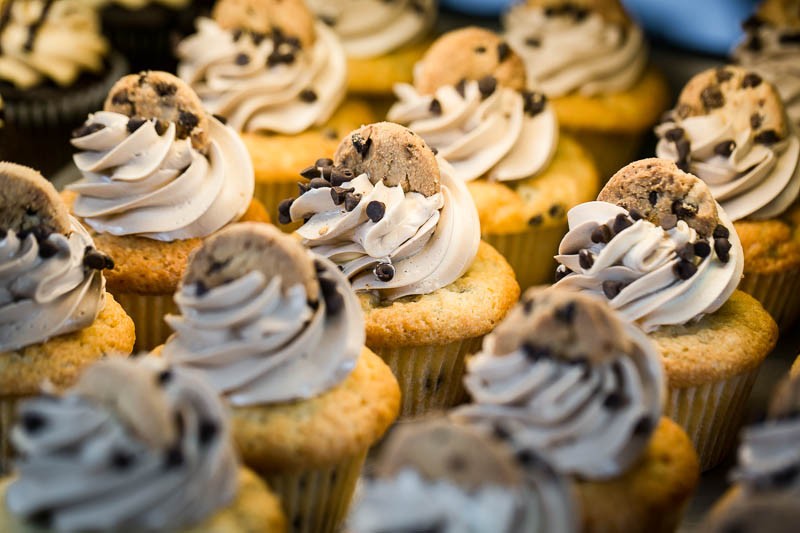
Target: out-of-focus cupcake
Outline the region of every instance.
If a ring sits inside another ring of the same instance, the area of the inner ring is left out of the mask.
[[[215,6],[212,18],[198,18],[196,32],[178,45],[179,62],[178,75],[194,89],[209,112],[226,119],[229,126],[241,132],[253,160],[256,182],[255,196],[266,205],[270,216],[276,216],[278,202],[297,192],[296,172],[315,157],[331,157],[340,135],[374,119],[367,102],[351,99],[345,100],[347,73],[346,54],[335,33],[324,24],[316,21],[303,0],[220,0]]]
[[[601,191],[597,201],[579,205],[568,213],[570,230],[560,245],[556,287],[592,293],[648,332],[661,353],[669,387],[665,413],[685,428],[698,451],[703,470],[717,464],[733,446],[752,386],[761,363],[777,342],[777,325],[756,299],[736,289],[743,269],[743,251],[733,224],[702,180],[677,168],[670,160],[648,159],[629,164],[618,172]]]
[[[657,148],[657,156],[676,161],[679,167],[702,178],[735,224],[744,250],[744,276],[740,289],[756,297],[774,317],[781,327],[788,327],[800,314],[800,212],[800,141],[797,130],[788,119],[777,89],[758,74],[740,67],[728,66],[705,71],[692,78],[683,90],[675,108],[656,130],[660,138]]]
[[[438,39],[417,66],[414,85],[397,85],[395,89],[399,101],[389,110],[388,119],[406,125],[421,137],[454,167],[456,179],[465,181],[478,210],[482,237],[504,255],[514,269],[522,288],[552,281],[553,257],[566,230],[566,211],[576,205],[594,198],[600,185],[593,161],[572,138],[559,134],[556,114],[543,94],[525,90],[525,70],[521,60],[500,37],[488,30],[472,27],[453,31]]]
[[[542,92],[550,98],[563,130],[572,134],[590,151],[596,162],[602,178],[607,179],[620,167],[633,159],[645,135],[669,104],[668,88],[664,79],[648,62],[647,46],[641,29],[630,18],[618,0],[529,0],[523,4],[514,7],[505,15],[503,22],[508,43],[522,58],[526,67],[528,88]]]
[[[134,325],[122,308],[105,289],[104,269],[114,267],[110,258],[97,250],[90,235],[68,211],[50,182],[32,169],[3,161],[0,165],[0,232],[0,368],[0,476],[9,469],[11,424],[18,400],[37,394],[44,382],[60,388],[72,385],[83,367],[110,353],[130,354],[134,343]]]
[[[576,485],[580,496],[583,530],[629,532],[674,531],[699,479],[698,458],[686,433],[661,413],[666,385],[657,346],[634,324],[626,321],[597,297],[558,289],[530,289],[509,316],[484,341],[482,351],[469,360],[465,382],[474,402],[454,410],[450,417],[504,437],[520,457],[529,451],[542,455],[558,471],[576,477]]]
[[[484,435],[468,426],[454,424],[444,419],[428,419],[403,423],[392,432],[373,468],[374,474],[365,480],[349,521],[349,531],[356,533],[377,533],[389,531],[434,531],[484,533],[572,533],[578,531],[579,514],[576,494],[568,479],[559,474],[545,461],[532,453],[515,456],[512,449],[490,435]]]
[[[383,0],[308,0],[308,4],[320,20],[331,27],[341,39],[347,56],[348,74],[348,91],[355,93],[390,98],[395,83],[411,83],[414,65],[419,60],[430,43],[430,36],[435,25],[437,16],[437,0],[394,0],[390,2]]]
[[[778,532],[795,530],[798,524],[800,504],[800,454],[797,444],[800,439],[800,380],[795,376],[784,380],[779,385],[769,407],[766,421],[747,427],[743,432],[738,455],[738,464],[732,472],[731,479],[734,483],[714,506],[707,520],[708,531],[741,531],[745,533],[752,531]],[[778,527],[787,520],[784,529]],[[722,529],[725,524],[731,529]]]
[[[789,118],[796,127],[800,127],[800,3],[796,0],[764,0],[753,15],[743,23],[746,36],[733,53],[734,61],[747,68],[757,72],[776,86],[786,107]]]
[[[297,233],[309,248],[339,265],[358,293],[366,316],[366,344],[387,362],[399,380],[403,396],[402,415],[408,416],[456,405],[463,397],[464,356],[478,350],[482,337],[494,328],[518,299],[519,289],[512,270],[503,257],[488,244],[481,242],[477,213],[464,183],[454,177],[454,170],[446,161],[436,156],[420,137],[398,124],[383,122],[362,127],[343,138],[333,161],[321,161],[302,173],[312,181],[302,186],[303,194],[281,204],[281,223],[303,221]]]
[[[173,531],[177,532],[230,531],[253,533],[286,531],[286,523],[277,499],[251,471],[239,467],[224,406],[213,389],[194,372],[168,368],[162,360],[148,357],[129,361],[117,358],[101,361],[85,370],[77,384],[63,394],[29,399],[20,405],[12,439],[21,456],[11,477],[0,479],[0,530],[12,533],[62,531]]]
[[[73,133],[72,145],[81,151],[73,157],[84,178],[69,186],[65,196],[73,213],[89,227],[98,246],[113,257],[117,267],[108,274],[108,289],[132,317],[137,327],[137,349],[149,349],[163,342],[170,333],[162,318],[175,307],[172,298],[182,275],[190,252],[198,247],[204,238],[230,223],[242,220],[264,221],[268,219],[263,207],[253,200],[253,171],[245,146],[235,131],[208,114],[193,91],[175,76],[164,72],[144,72],[122,78],[110,91],[102,111],[91,114],[84,125]]]
[[[0,160],[9,160],[39,168],[48,175],[69,162],[70,150],[65,140],[72,129],[80,125],[87,114],[98,107],[115,81],[127,72],[127,63],[120,55],[112,52],[102,35],[96,11],[80,0],[35,0],[19,1],[9,0],[0,5],[0,93],[5,103],[5,127],[0,130]]]
[[[181,314],[167,317],[175,331],[160,352],[169,363],[203,372],[211,384],[232,405],[234,438],[246,464],[263,477],[280,496],[294,532],[335,532],[344,518],[367,451],[380,438],[399,413],[400,395],[397,383],[389,368],[364,345],[364,319],[359,303],[346,278],[333,263],[306,250],[294,238],[267,224],[236,224],[209,238],[191,259],[176,298]]]

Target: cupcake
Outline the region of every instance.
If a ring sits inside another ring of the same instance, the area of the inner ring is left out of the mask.
[[[113,358],[96,363],[84,372],[76,385],[60,395],[31,398],[20,405],[12,439],[21,455],[12,476],[0,480],[0,530],[13,532],[84,531],[192,531],[283,532],[287,528],[277,499],[254,473],[239,467],[224,406],[213,389],[194,372],[168,368],[161,359],[148,357],[136,360]]]
[[[398,101],[389,111],[387,119],[406,125],[421,137],[454,167],[454,178],[466,182],[478,210],[482,237],[504,255],[514,269],[522,288],[552,280],[553,256],[566,229],[566,210],[578,204],[593,199],[598,189],[598,177],[592,160],[572,138],[559,135],[556,114],[543,94],[525,90],[525,70],[521,59],[493,32],[475,27],[451,31],[439,38],[417,66],[414,85],[396,85]]]
[[[136,323],[137,349],[149,349],[163,342],[170,333],[162,318],[174,308],[172,299],[191,251],[197,248],[205,237],[237,220],[268,220],[263,206],[253,201],[253,170],[245,147],[236,132],[208,114],[193,91],[179,79],[164,72],[145,72],[121,78],[110,91],[103,110],[90,115],[85,124],[73,133],[72,144],[79,150],[73,160],[84,177],[69,187],[65,195],[73,213],[89,227],[99,247],[113,257],[117,266],[108,276],[108,287]]]
[[[618,0],[530,0],[513,8],[502,19],[509,45],[522,57],[527,73],[528,88],[545,93],[551,99],[562,129],[572,134],[590,151],[596,162],[602,178],[606,179],[635,156],[644,136],[669,104],[667,83],[656,70],[648,65],[647,48],[642,31],[630,18]]]
[[[340,38],[347,56],[348,76],[348,91],[379,97],[390,97],[395,83],[409,83],[412,78],[413,67],[429,44],[429,39],[437,19],[437,0],[394,0],[389,2],[382,0],[308,0],[308,4],[317,17],[335,31]]]
[[[800,137],[787,117],[777,89],[758,74],[739,67],[730,66],[705,71],[695,76],[684,88],[675,108],[656,130],[659,138],[657,156],[676,161],[679,167],[702,178],[735,224],[744,249],[744,279],[740,288],[758,299],[782,327],[788,327],[800,315],[800,302],[795,296],[800,290],[800,172]]]
[[[70,152],[68,144],[64,140],[72,129],[80,125],[87,113],[97,108],[116,79],[127,73],[127,63],[120,55],[113,53],[102,35],[96,11],[80,0],[6,0],[0,9],[0,92],[5,104],[5,127],[0,130],[0,160],[10,160],[39,168],[48,176],[69,162]]]
[[[332,155],[341,134],[372,120],[372,114],[365,101],[345,100],[347,69],[345,52],[335,33],[324,24],[316,21],[303,0],[220,0],[215,6],[212,18],[198,18],[196,32],[178,45],[180,61],[177,74],[195,90],[208,111],[227,120],[228,125],[242,133],[254,164],[256,183],[255,196],[265,204],[270,215],[276,216],[278,202],[297,191],[295,172],[319,154]]]
[[[796,445],[800,436],[800,380],[795,376],[781,382],[770,404],[766,421],[745,428],[738,454],[738,464],[732,472],[731,479],[734,484],[713,507],[708,520],[709,531],[722,531],[721,526],[725,524],[742,526],[735,531],[791,531],[797,528],[798,520],[797,510],[800,506],[800,480],[798,474],[800,467],[800,451]],[[759,528],[753,529],[755,522],[741,511],[745,507],[765,519]],[[781,521],[789,519],[790,529],[781,529],[777,527]],[[787,508],[793,508],[793,513],[787,513]]]
[[[346,279],[334,263],[303,248],[297,240],[270,225],[252,223],[234,225],[209,238],[192,256],[176,298],[181,314],[166,317],[175,332],[160,352],[169,363],[201,372],[232,407],[234,437],[245,464],[265,479],[281,498],[284,509],[294,532],[334,532],[344,518],[367,452],[397,417],[400,402],[398,384],[388,367],[364,345],[364,320],[359,304]]]
[[[521,302],[484,342],[482,351],[469,360],[465,382],[474,403],[455,409],[451,416],[457,421],[474,425],[485,432],[503,436],[519,455],[532,450],[545,457],[557,471],[574,476],[580,498],[583,530],[629,532],[674,531],[699,479],[698,458],[688,437],[674,422],[662,417],[662,403],[666,386],[657,346],[637,326],[625,320],[597,297],[563,290],[532,288],[524,294]]]
[[[568,479],[555,472],[547,462],[531,453],[516,457],[509,447],[491,436],[484,435],[467,426],[453,424],[444,419],[428,419],[400,424],[391,434],[374,466],[374,475],[363,481],[361,493],[349,520],[349,531],[356,533],[377,533],[391,531],[434,531],[482,533],[571,533],[577,531],[577,497]]]
[[[754,14],[743,23],[746,36],[733,53],[733,60],[744,67],[755,71],[775,85],[785,105],[790,120],[796,127],[800,127],[800,7],[796,1],[764,0]]]
[[[679,169],[672,161],[648,159],[629,164],[618,172],[601,191],[597,201],[576,206],[568,214],[569,230],[559,248],[556,288],[588,292],[604,299],[627,319],[638,323],[651,336],[661,354],[669,387],[664,413],[680,424],[690,436],[698,452],[703,470],[716,465],[733,446],[747,399],[761,363],[777,342],[777,328],[773,320],[756,299],[736,289],[743,269],[743,251],[735,229],[725,211],[714,200],[704,181]]]
[[[96,249],[91,236],[68,212],[53,186],[35,170],[3,161],[0,165],[0,229],[2,236],[0,243],[0,384],[0,476],[9,469],[11,421],[18,401],[38,393],[43,382],[62,389],[73,384],[81,368],[110,353],[130,354],[134,343],[134,326],[127,314],[105,289],[104,269],[114,268],[110,258]]]
[[[312,250],[336,263],[350,280],[366,316],[366,345],[388,363],[398,380],[403,394],[402,416],[410,416],[455,405],[463,398],[464,355],[476,352],[484,335],[493,329],[518,299],[519,288],[510,265],[488,244],[481,242],[477,213],[465,185],[454,177],[454,170],[446,161],[436,156],[420,137],[398,124],[384,122],[365,126],[343,138],[333,160],[322,160],[302,173],[311,181],[301,186],[302,194],[281,204],[281,223],[303,222],[297,233]]]

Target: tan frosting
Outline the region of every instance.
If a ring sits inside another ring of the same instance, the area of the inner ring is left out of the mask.
[[[101,35],[99,22],[96,12],[79,0],[58,0],[52,3],[48,11],[42,12],[48,2],[40,0],[17,1],[9,0],[10,16],[6,25],[0,31],[0,81],[7,81],[22,90],[51,81],[60,86],[69,86],[84,72],[97,72],[101,70],[109,50],[107,42]],[[33,31],[34,39],[30,43],[31,29],[43,15],[41,25]]]
[[[75,165],[82,171],[83,179],[67,187],[79,194],[73,206],[73,212],[98,232],[120,235],[136,235],[162,241],[204,237],[237,219],[249,206],[254,192],[254,170],[245,146],[235,131],[213,118],[209,121],[211,144],[208,157],[192,147],[191,139],[177,139],[175,123],[168,124],[162,134],[158,132],[163,123],[147,120],[131,133],[127,116],[118,113],[103,111],[90,115],[87,124],[98,124],[98,130],[73,139],[72,144],[83,151],[74,156]]]

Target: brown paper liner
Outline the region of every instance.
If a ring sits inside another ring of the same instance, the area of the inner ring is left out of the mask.
[[[575,138],[591,155],[595,162],[600,178],[601,186],[607,182],[613,174],[629,163],[635,160],[642,142],[642,134],[636,133],[611,133],[599,131],[568,129],[564,130]]]
[[[130,293],[114,293],[113,297],[117,300],[134,322],[136,336],[134,348],[134,352],[149,351],[164,343],[172,331],[164,320],[165,315],[179,313],[172,294],[166,295],[146,295]]]
[[[291,233],[301,225],[299,222],[285,225],[279,223],[278,210],[278,206],[282,200],[298,196],[298,189],[297,182],[301,180],[298,176],[298,180],[285,182],[262,182],[256,181],[254,194],[255,198],[262,202],[275,225],[284,232]]]
[[[11,470],[13,457],[10,436],[16,414],[16,408],[19,398],[0,398],[0,478],[9,474]]]
[[[505,257],[515,272],[520,287],[523,292],[528,288],[535,285],[548,284],[553,282],[557,264],[553,258],[557,253],[559,245],[568,228],[567,223],[548,226],[534,227],[524,232],[504,234],[489,234],[483,235],[483,239],[490,244]]]
[[[769,274],[746,272],[737,289],[749,294],[758,300],[775,320],[781,330],[785,330],[795,322],[800,314],[800,267],[788,271]]]

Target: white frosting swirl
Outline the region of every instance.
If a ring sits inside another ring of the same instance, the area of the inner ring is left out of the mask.
[[[442,533],[542,533],[549,532],[568,533],[576,530],[576,515],[569,487],[564,479],[553,472],[542,473],[528,478],[529,486],[517,489],[497,486],[485,486],[469,492],[445,480],[432,481],[424,479],[414,470],[404,469],[393,478],[364,481],[362,497],[356,501],[349,522],[352,533],[382,533],[390,531],[436,531]]]
[[[604,479],[620,475],[641,457],[661,416],[664,387],[664,380],[658,351],[651,341],[634,325],[626,323],[624,329],[636,348],[632,353],[614,354],[614,358],[601,362],[560,358],[557,353],[550,356],[531,354],[523,346],[508,354],[496,354],[494,333],[485,338],[482,352],[467,361],[467,374],[464,381],[474,403],[455,409],[453,417],[481,426],[496,427],[509,434],[512,443],[517,450],[535,450],[551,461],[557,470],[594,479]]]
[[[681,128],[684,132],[684,139],[690,142],[689,171],[706,182],[714,197],[723,207],[733,221],[747,217],[758,219],[772,218],[784,212],[797,198],[800,191],[800,143],[796,131],[792,128],[787,139],[771,145],[756,143],[754,139],[757,132],[751,128],[737,129],[733,124],[725,122],[718,113],[662,123],[655,129],[660,138],[656,149],[657,157],[677,161],[681,158],[676,143],[665,138],[665,134],[672,129]],[[716,146],[731,141],[736,144],[729,156],[720,155],[714,151]]]
[[[800,449],[796,444],[800,439],[800,419],[796,418],[781,420],[771,420],[761,424],[748,427],[743,431],[742,442],[738,451],[738,464],[733,474],[733,479],[752,489],[785,488],[784,483],[795,489],[800,489],[800,477],[793,475],[800,467]]]
[[[345,53],[335,34],[321,22],[316,24],[317,39],[310,50],[299,49],[270,37],[258,39],[247,33],[238,34],[222,28],[213,20],[201,17],[197,22],[198,33],[189,37],[178,45],[178,55],[181,61],[177,74],[196,91],[208,111],[226,118],[230,126],[240,131],[269,131],[287,134],[299,133],[313,126],[320,126],[328,120],[345,96],[347,79],[347,69]],[[291,55],[292,61],[271,65],[269,59],[272,53]]]
[[[453,282],[466,272],[476,255],[480,240],[479,222],[474,204],[464,184],[452,177],[453,171],[449,164],[439,158],[441,174],[441,191],[429,197],[416,192],[404,193],[401,185],[389,187],[378,181],[374,186],[367,173],[341,185],[362,196],[357,206],[351,211],[346,211],[346,204],[335,205],[329,187],[311,189],[293,202],[290,210],[291,220],[296,221],[311,216],[297,231],[312,250],[340,265],[356,291],[378,290],[383,298],[392,300],[410,295],[428,294]],[[371,202],[379,202],[385,206],[385,214],[377,223],[368,219],[367,208]],[[386,263],[392,265],[394,276],[386,281],[379,280],[373,268]]]
[[[21,239],[14,231],[8,231],[0,243],[0,352],[17,350],[35,343],[44,342],[56,336],[82,329],[93,323],[105,302],[105,281],[101,271],[88,269],[83,264],[85,250],[93,245],[92,239],[78,221],[72,218],[72,232],[69,236],[53,233],[46,238],[47,246],[56,250],[53,255],[46,258],[39,256],[43,246],[32,233]]]
[[[714,238],[702,239],[684,221],[679,220],[675,228],[666,230],[642,219],[618,233],[607,243],[596,243],[591,240],[592,233],[598,226],[606,224],[612,227],[616,217],[630,215],[625,209],[606,202],[588,202],[575,207],[568,212],[569,231],[561,242],[556,260],[571,273],[556,283],[555,287],[585,291],[604,297],[603,282],[621,282],[623,288],[607,303],[629,320],[636,321],[646,331],[652,331],[662,325],[677,325],[695,321],[715,311],[725,303],[738,285],[743,271],[743,249],[732,224],[722,209],[718,207],[720,221],[729,231],[729,260],[723,263],[714,251]],[[677,252],[688,243],[703,241],[708,243],[711,253],[696,265],[696,272],[687,279],[681,279],[675,272],[676,265],[681,261]],[[589,268],[581,267],[581,250],[588,250],[594,260]]]
[[[348,57],[364,58],[382,56],[419,39],[429,31],[436,21],[437,0],[308,0],[309,7],[323,20],[329,23],[341,39]]]
[[[394,89],[399,101],[388,111],[388,120],[406,125],[425,140],[428,145],[436,148],[439,155],[452,164],[457,179],[468,181],[485,175],[490,179],[501,181],[519,180],[533,176],[545,168],[554,154],[558,141],[558,124],[552,106],[535,98],[542,96],[529,93],[523,95],[509,88],[497,88],[489,97],[483,98],[477,81],[471,81],[464,84],[463,94],[453,86],[441,86],[433,96],[421,94],[410,84],[397,84]]]
[[[28,0],[13,2],[7,24],[0,29],[0,81],[6,81],[20,89],[27,89],[51,80],[60,86],[69,86],[84,72],[98,72],[102,70],[109,48],[101,33],[100,23],[96,11],[79,0],[60,0],[52,3],[46,13],[42,12],[48,4],[43,0]],[[43,15],[42,24],[35,28],[31,28]]]
[[[647,62],[647,48],[641,29],[633,25],[625,27],[606,21],[599,13],[591,11],[583,17],[568,15],[546,16],[544,8],[518,4],[505,15],[503,20],[509,45],[523,59],[526,69],[528,86],[549,96],[560,96],[575,92],[587,96],[625,91],[633,86],[641,77]]]
[[[236,132],[213,118],[209,119],[211,144],[208,157],[193,148],[189,139],[177,139],[175,123],[171,123],[160,136],[153,121],[147,121],[132,133],[127,130],[128,117],[118,113],[102,111],[90,116],[88,123],[103,125],[102,129],[71,141],[74,146],[84,151],[74,155],[74,162],[83,174],[83,179],[66,187],[78,193],[72,211],[96,231],[116,235],[134,235],[162,241],[204,237],[237,219],[246,211],[253,197],[254,185],[254,172],[249,154]]]
[[[311,398],[330,389],[345,379],[354,368],[365,342],[364,320],[359,304],[346,279],[334,264],[324,259],[317,258],[321,281],[333,283],[344,307],[335,311],[321,298],[317,308],[310,306],[304,286],[298,284],[283,290],[280,276],[268,280],[263,273],[256,271],[199,295],[196,285],[183,286],[175,297],[181,316],[169,315],[165,319],[176,332],[164,345],[163,356],[171,363],[196,369],[203,372],[212,385],[235,406],[255,405]]]
[[[18,478],[9,487],[5,504],[12,513],[27,518],[47,514],[51,528],[57,531],[113,531],[174,530],[198,523],[230,502],[237,492],[238,464],[228,430],[224,408],[213,389],[191,372],[173,369],[170,380],[164,384],[169,412],[157,414],[174,422],[178,438],[172,453],[144,441],[106,405],[71,391],[60,397],[45,397],[28,400],[20,406],[20,424],[13,429],[12,439],[21,456],[16,466]],[[148,359],[129,364],[132,371],[141,372],[155,382],[160,362]],[[158,416],[152,410],[144,409],[139,414],[145,418]],[[140,401],[141,406],[153,406],[154,402]]]

